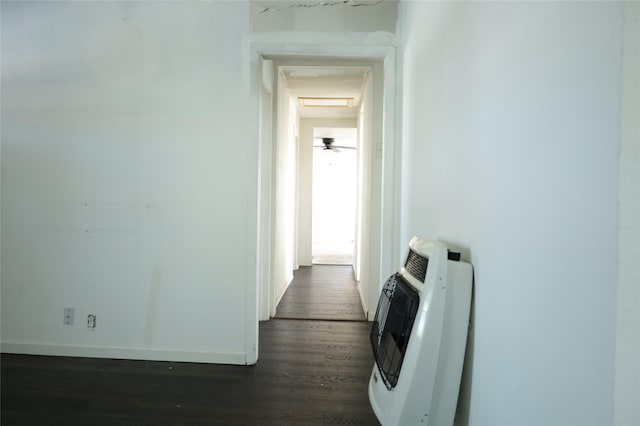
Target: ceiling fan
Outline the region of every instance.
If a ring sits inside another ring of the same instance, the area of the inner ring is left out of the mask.
[[[323,145],[314,145],[314,148],[321,148],[324,150],[330,150],[335,152],[339,152],[343,149],[351,149],[355,150],[356,148],[357,147],[349,146],[344,146],[334,145],[335,139],[336,138],[315,138],[315,140],[321,140]]]

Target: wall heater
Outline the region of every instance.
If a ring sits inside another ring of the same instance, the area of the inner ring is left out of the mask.
[[[387,280],[381,292],[370,336],[375,362],[369,383],[369,399],[376,416],[383,426],[400,425],[452,425],[457,403],[468,330],[472,283],[472,266],[468,263],[459,261],[459,254],[450,252],[444,244],[413,237],[404,266]]]

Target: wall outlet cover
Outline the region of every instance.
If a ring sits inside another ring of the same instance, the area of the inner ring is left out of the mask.
[[[64,312],[63,323],[65,325],[73,325],[74,321],[74,308],[72,308],[66,307],[68,308],[64,308]]]
[[[96,315],[90,314],[89,314],[87,318],[87,327],[92,330],[95,329],[96,325]]]

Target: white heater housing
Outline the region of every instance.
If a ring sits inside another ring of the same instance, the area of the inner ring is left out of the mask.
[[[371,340],[376,360],[369,383],[369,399],[374,412],[383,426],[402,425],[425,425],[440,426],[453,424],[457,402],[464,359],[469,319],[472,288],[472,266],[468,263],[449,259],[448,249],[443,243],[427,241],[414,236],[409,245],[409,253],[405,264],[398,273],[390,278],[382,292],[372,329]],[[401,324],[387,324],[395,317],[400,318],[409,310],[416,312],[412,322],[410,316],[394,321]],[[400,293],[397,307],[391,299],[394,293]],[[400,327],[407,329],[401,332]]]

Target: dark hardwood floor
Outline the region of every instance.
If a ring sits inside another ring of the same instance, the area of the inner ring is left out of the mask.
[[[353,270],[351,265],[314,265],[300,267],[294,274],[294,278],[282,298],[277,308],[275,318],[362,321],[366,320],[362,307],[356,283],[353,276]]]
[[[237,366],[184,363],[13,355],[3,354],[1,360],[1,426],[84,425],[146,425],[153,426],[208,425],[379,425],[368,403],[367,387],[373,361],[368,340],[369,324],[365,322],[309,321],[275,319],[260,324],[260,358],[256,366]]]

